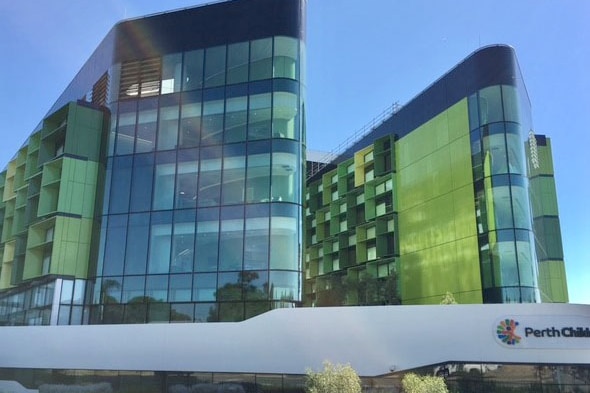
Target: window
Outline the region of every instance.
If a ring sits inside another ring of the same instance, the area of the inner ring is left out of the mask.
[[[161,99],[159,117],[159,127],[157,145],[158,150],[176,149],[178,136],[179,116],[179,103],[177,97],[172,96],[165,99]]]
[[[170,271],[174,273],[179,272],[191,272],[193,269],[193,265],[195,234],[195,226],[194,221],[187,222],[181,221],[183,222],[175,222],[173,231],[172,248]],[[179,220],[175,218],[175,221]]]
[[[172,209],[174,201],[174,193],[170,191],[175,189],[176,165],[176,156],[175,152],[167,152],[163,153],[159,153],[156,157],[156,162],[153,197],[153,210],[163,210]]]
[[[265,79],[268,79],[272,77],[272,38],[266,38],[257,40],[251,42],[250,53],[250,81]]]
[[[183,91],[191,90],[203,88],[203,71],[204,51],[201,49],[185,53],[184,62]]]
[[[172,218],[170,212],[162,212],[152,214],[150,233],[148,264],[148,273],[169,273],[172,231]]]
[[[157,99],[151,99],[147,100],[143,100],[139,101],[139,105],[137,125],[137,131],[135,151],[137,153],[153,151],[155,147],[155,139],[156,139],[158,103]]]
[[[298,40],[290,37],[274,37],[274,65],[273,69],[275,78],[286,78],[295,79],[297,78],[298,48]]]
[[[201,135],[201,106],[200,95],[195,95],[191,94],[186,96],[183,100],[183,104],[181,110],[181,117],[179,141],[178,143],[180,147],[193,147],[198,145]]]
[[[222,204],[231,204],[244,203],[245,175],[246,168],[245,145],[243,144],[235,144],[233,145],[226,145],[224,148],[222,183]]]
[[[218,144],[222,143],[224,123],[224,100],[215,100],[213,101],[205,101],[203,104],[203,113],[202,128],[201,143],[205,145]]]
[[[266,139],[270,138],[271,130],[271,93],[265,93],[263,94],[259,94],[251,95],[249,101],[248,139],[252,140],[259,139]]]
[[[164,56],[162,60],[162,71],[161,90],[161,94],[167,94],[181,91],[180,90],[181,84],[182,60],[182,53],[173,54]]]
[[[178,153],[178,162],[176,174],[176,189],[175,208],[195,208],[197,204],[198,190],[197,192],[198,178],[198,152],[195,148],[188,150],[180,150]]]
[[[226,143],[246,141],[247,125],[247,97],[241,97],[229,98],[226,100],[225,121],[225,133],[224,138]]]
[[[129,218],[127,240],[127,246],[125,256],[125,274],[145,274],[147,261],[148,249],[148,244],[146,240],[149,236],[149,226],[150,216],[148,212],[143,214],[131,214]]]
[[[225,85],[226,46],[219,46],[217,47],[207,48],[205,55],[205,68],[204,81],[205,87],[211,87]]]
[[[298,109],[298,98],[296,94],[284,92],[275,92],[273,95],[273,117],[272,130],[274,138],[282,138],[297,139],[299,138],[298,133],[297,117]]]
[[[227,84],[242,83],[248,81],[249,49],[249,42],[243,42],[241,43],[232,44],[228,46],[227,73]]]

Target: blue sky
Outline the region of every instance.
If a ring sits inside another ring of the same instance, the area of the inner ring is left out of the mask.
[[[583,119],[590,114],[590,28],[588,22],[590,2],[579,0],[548,1],[468,0],[439,1],[435,0],[308,0],[308,123],[308,148],[330,150],[340,141],[367,123],[395,101],[406,102],[480,46],[501,43],[512,45],[516,50],[532,104],[535,133],[548,135],[552,139],[562,232],[571,302],[590,304],[590,254],[585,244],[590,241],[590,181],[589,126]],[[51,1],[21,0],[17,2],[0,1],[0,148],[0,167],[4,167],[113,25],[122,19],[205,3],[201,1],[158,0],[55,0]]]

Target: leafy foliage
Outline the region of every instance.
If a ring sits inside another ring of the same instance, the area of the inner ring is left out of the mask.
[[[440,304],[443,305],[458,304],[458,303],[455,299],[453,293],[452,293],[448,291],[445,294],[441,299]]]
[[[361,393],[361,382],[356,372],[350,365],[334,364],[326,360],[323,364],[324,367],[322,371],[314,372],[311,370],[307,370],[306,393]]]
[[[449,393],[445,381],[442,377],[430,376],[419,376],[413,373],[407,373],[402,380],[403,389],[405,393]]]

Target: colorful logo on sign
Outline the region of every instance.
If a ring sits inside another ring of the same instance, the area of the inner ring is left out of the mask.
[[[516,334],[516,330],[519,323],[512,319],[505,319],[500,322],[497,327],[497,331],[496,332],[499,339],[504,343],[508,345],[515,345],[519,343],[522,338]]]

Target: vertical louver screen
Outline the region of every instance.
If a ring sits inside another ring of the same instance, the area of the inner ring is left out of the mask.
[[[108,88],[109,76],[107,72],[93,85],[92,94],[92,103],[101,106],[105,106],[107,103]]]

